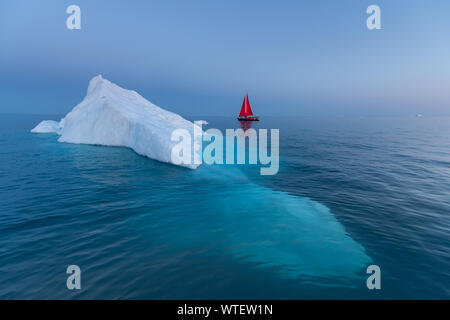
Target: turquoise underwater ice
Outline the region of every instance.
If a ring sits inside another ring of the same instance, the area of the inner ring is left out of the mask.
[[[212,188],[203,198],[202,210],[210,210],[224,230],[220,235],[226,237],[227,253],[239,261],[252,264],[257,268],[272,268],[280,277],[292,279],[311,279],[336,278],[337,283],[359,277],[365,272],[365,268],[371,263],[371,259],[366,253],[364,248],[347,234],[344,228],[326,206],[309,198],[296,196],[255,184],[246,178],[243,172],[235,166],[226,165],[222,166],[201,166],[193,175],[198,179],[216,180],[217,188]],[[189,238],[198,240],[204,233],[200,232]]]

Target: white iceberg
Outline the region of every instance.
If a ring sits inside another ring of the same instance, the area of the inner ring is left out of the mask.
[[[61,129],[60,122],[55,121],[51,120],[47,120],[40,122],[36,127],[31,130],[31,132],[36,133],[57,133],[59,134]]]
[[[120,146],[129,147],[139,154],[163,162],[172,163],[171,154],[173,146],[178,143],[171,140],[172,132],[177,129],[186,129],[193,137],[195,124],[176,114],[163,109],[153,104],[134,91],[124,89],[98,75],[90,81],[86,97],[69,113],[59,122],[53,121],[43,121],[30,131],[36,133],[45,133],[54,132],[60,135],[59,142],[64,142],[80,144],[90,144],[110,146]],[[194,169],[200,164],[183,164],[183,166]]]

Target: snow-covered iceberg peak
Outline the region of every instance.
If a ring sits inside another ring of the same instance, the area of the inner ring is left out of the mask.
[[[124,89],[99,75],[90,80],[86,97],[58,123],[42,122],[30,131],[37,133],[57,132],[60,136],[58,142],[64,142],[82,144],[89,144],[130,147],[137,153],[162,162],[172,163],[171,154],[173,146],[177,143],[171,140],[172,132],[177,129],[185,129],[194,137],[194,124],[178,115],[163,109],[153,104],[144,98],[135,91]],[[183,164],[184,166],[195,169],[199,164]]]

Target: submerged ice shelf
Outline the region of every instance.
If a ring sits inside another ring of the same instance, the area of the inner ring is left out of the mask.
[[[168,208],[162,205],[168,201],[169,195],[153,196],[161,206],[150,215],[135,218],[131,220],[133,230],[141,230],[145,236],[152,236],[161,229],[165,230],[155,245],[173,246],[183,252],[207,247],[213,252],[220,252],[221,257],[228,257],[237,263],[262,272],[272,272],[278,275],[281,279],[306,281],[317,285],[334,286],[356,286],[365,284],[365,269],[373,262],[364,247],[349,235],[344,227],[328,207],[307,197],[297,196],[256,184],[249,179],[237,166],[204,166],[188,177],[191,188],[185,188],[182,193],[175,195],[170,194],[170,199],[178,204],[179,212],[171,209],[170,223],[154,226],[155,216],[166,215]],[[187,227],[186,221],[192,221]]]
[[[171,133],[177,129],[186,129],[193,137],[194,124],[178,115],[163,109],[153,104],[134,91],[124,89],[105,79],[100,75],[95,77],[90,81],[86,96],[83,101],[79,104],[59,122],[47,120],[38,124],[31,132],[36,133],[48,133],[53,132],[60,135],[59,142],[64,142],[80,144],[90,144],[110,146],[120,146],[129,147],[139,154],[162,162],[173,163],[171,159],[171,151],[176,142],[171,141]],[[180,164],[193,169],[197,168],[199,164]]]
[[[228,190],[210,198],[214,200],[216,208],[220,208],[222,218],[227,220],[226,225],[230,227],[226,233],[231,243],[230,253],[239,260],[258,265],[262,268],[274,268],[283,277],[293,279],[303,278],[316,279],[338,279],[342,281],[360,277],[372,260],[366,253],[364,247],[352,238],[328,207],[309,198],[291,195],[285,192],[258,185],[248,180],[247,183],[234,184]],[[240,176],[246,176],[237,168],[225,168],[217,166],[213,169],[200,170],[199,174],[210,176],[214,175],[219,179],[236,180]],[[244,193],[246,198],[242,199]]]

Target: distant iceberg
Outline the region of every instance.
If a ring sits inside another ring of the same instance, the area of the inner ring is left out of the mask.
[[[163,109],[153,104],[134,91],[124,89],[98,75],[90,81],[86,96],[83,101],[79,104],[59,122],[47,120],[38,124],[31,132],[36,133],[48,133],[53,132],[60,135],[59,142],[64,142],[80,144],[90,144],[110,146],[120,146],[129,147],[139,154],[162,162],[173,163],[171,159],[171,151],[176,142],[171,141],[171,133],[177,129],[186,129],[193,137],[194,124],[178,115]],[[198,168],[198,164],[181,164],[192,169]]]

